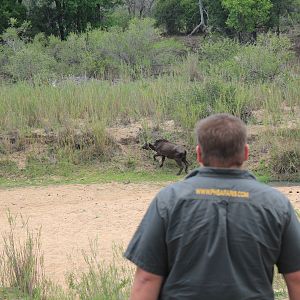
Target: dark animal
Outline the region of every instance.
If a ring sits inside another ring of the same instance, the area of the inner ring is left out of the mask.
[[[145,143],[142,147],[142,149],[151,150],[157,151],[156,152],[153,157],[155,161],[157,161],[156,157],[161,156],[162,160],[160,166],[161,168],[163,165],[166,157],[170,159],[174,159],[180,168],[179,173],[178,171],[177,175],[180,175],[185,165],[185,171],[187,174],[188,170],[188,165],[189,165],[186,158],[187,154],[187,151],[181,146],[168,141],[168,140],[163,139],[159,139],[154,142],[154,144],[149,143]]]

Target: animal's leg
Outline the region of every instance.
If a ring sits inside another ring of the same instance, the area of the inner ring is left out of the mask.
[[[182,159],[182,161],[185,165],[185,173],[188,173],[188,165],[189,165],[185,157]]]
[[[177,164],[180,168],[179,173],[178,171],[177,175],[180,175],[183,169],[184,168],[183,163],[181,158],[175,158],[175,160]]]
[[[162,156],[161,165],[160,163],[160,168],[163,167],[164,162],[165,160],[165,156]]]

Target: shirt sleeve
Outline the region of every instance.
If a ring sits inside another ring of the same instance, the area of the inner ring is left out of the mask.
[[[151,273],[162,276],[166,276],[168,267],[167,250],[165,239],[165,225],[163,220],[158,211],[157,202],[157,198],[155,198],[150,205],[138,228],[129,244],[124,256],[129,260],[145,271]]]
[[[300,224],[295,212],[293,208],[289,202],[289,208],[290,212],[289,217],[290,217],[284,232],[283,233],[280,256],[278,260],[277,265],[279,272],[283,274],[295,272],[300,270]]]

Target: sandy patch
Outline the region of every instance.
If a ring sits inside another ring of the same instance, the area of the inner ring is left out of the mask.
[[[105,259],[112,259],[112,243],[121,243],[127,245],[151,200],[163,185],[145,184],[124,184],[110,183],[112,184],[55,186],[33,188],[35,187],[0,190],[0,231],[2,235],[8,228],[6,213],[8,208],[13,214],[20,213],[29,219],[30,228],[37,230],[42,225],[42,245],[45,255],[45,263],[46,273],[52,279],[63,282],[65,272],[71,268],[68,256],[76,257],[80,263],[79,249],[89,249],[89,241],[98,237],[101,255]],[[284,187],[278,189],[290,198],[295,207],[300,208],[300,186]]]

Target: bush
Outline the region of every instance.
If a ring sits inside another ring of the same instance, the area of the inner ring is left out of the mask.
[[[240,50],[242,46],[236,41],[233,40],[228,38],[222,39],[222,38],[215,40],[213,38],[203,42],[200,44],[199,55],[199,59],[202,61],[208,62],[210,64],[217,64],[225,61],[230,59],[236,55]]]
[[[177,55],[182,52],[184,48],[181,44],[173,40],[169,41],[161,41],[160,35],[158,30],[154,28],[154,21],[151,19],[145,19],[141,20],[137,19],[133,19],[130,23],[128,29],[123,32],[120,28],[112,28],[108,33],[103,35],[101,42],[96,46],[102,55],[107,61],[114,62],[116,67],[121,65],[129,67],[132,72],[131,76],[133,77],[146,74],[154,65],[159,64],[165,65],[175,60]]]
[[[274,80],[277,75],[281,74],[284,70],[284,62],[277,57],[275,53],[270,52],[269,50],[261,46],[247,45],[232,59],[223,63],[223,64],[218,67],[222,69],[222,73],[225,78],[231,80],[241,80],[246,83],[257,82],[263,82],[270,81]]]
[[[96,122],[89,128],[85,127],[81,128],[66,127],[61,129],[58,134],[58,138],[57,151],[61,158],[67,158],[71,161],[76,164],[94,161],[103,161],[111,159],[119,150],[117,145],[106,133],[104,125],[100,122]],[[64,151],[60,151],[61,148]]]
[[[113,79],[122,77],[137,78],[141,76],[150,75],[160,66],[160,72],[184,52],[184,46],[174,40],[162,40],[160,33],[154,26],[154,20],[148,18],[128,20],[128,26],[123,25],[110,28],[109,31],[99,30],[91,30],[81,34],[70,33],[65,41],[61,41],[57,37],[51,36],[46,38],[43,34],[38,34],[31,43],[20,39],[17,28],[9,27],[3,35],[4,45],[0,45],[0,76],[10,77],[14,80],[46,81],[54,77],[79,76]]]
[[[275,152],[273,149],[271,156],[270,163],[272,170],[275,174],[282,175],[292,176],[298,173],[299,173],[300,167],[300,144],[299,147],[294,149],[277,149]]]
[[[246,44],[247,45],[242,45],[230,39],[223,39],[215,41],[211,40],[202,44],[199,53],[199,58],[201,63],[201,67],[208,71],[211,76],[219,76],[226,80],[242,81],[247,83],[260,82],[269,82],[280,76],[283,77],[282,73],[287,73],[287,63],[291,60],[290,41],[284,37],[278,37],[269,33],[268,35],[260,35],[256,45]]]
[[[130,15],[128,12],[125,7],[120,6],[116,8],[108,18],[107,22],[109,25],[109,27],[119,27],[124,30],[129,27],[128,26],[132,17]]]
[[[235,83],[229,82],[219,79],[207,78],[205,82],[201,84],[197,83],[191,85],[188,89],[178,92],[176,90],[169,100],[166,109],[170,115],[169,118],[175,118],[185,129],[193,130],[196,122],[200,119],[206,117],[212,113],[227,112],[242,118],[246,123],[251,115],[250,99],[242,95],[243,92],[243,88],[238,87]]]
[[[34,44],[28,44],[26,47],[19,51],[13,56],[9,59],[9,63],[6,68],[9,75],[15,80],[29,80],[33,81],[38,80],[46,80],[54,76],[54,71],[55,61],[49,56],[36,48]]]
[[[60,75],[64,75],[83,76],[89,74],[90,72],[88,60],[87,44],[87,40],[85,35],[79,35],[71,33],[66,40],[61,43],[55,43],[55,39],[52,39],[52,51],[55,50],[55,58],[59,64],[57,70]]]
[[[16,163],[16,162],[9,160],[0,160],[0,177],[9,177],[17,174],[18,172],[18,167]]]

